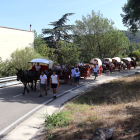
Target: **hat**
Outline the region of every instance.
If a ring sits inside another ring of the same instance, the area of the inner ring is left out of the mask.
[[[42,74],[44,74],[43,70],[41,73]]]

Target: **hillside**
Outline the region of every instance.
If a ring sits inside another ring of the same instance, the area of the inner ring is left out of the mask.
[[[136,36],[135,36],[129,31],[123,31],[130,41],[132,43],[140,43],[140,31],[138,32]]]

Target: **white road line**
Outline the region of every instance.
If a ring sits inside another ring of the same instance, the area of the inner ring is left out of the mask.
[[[13,96],[14,98],[22,95],[23,94],[18,94],[20,95]]]
[[[24,94],[21,94],[13,96],[13,98],[23,95]],[[27,92],[24,93],[27,94]]]
[[[3,102],[5,100],[0,100],[0,102]]]

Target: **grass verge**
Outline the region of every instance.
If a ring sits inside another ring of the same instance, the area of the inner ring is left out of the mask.
[[[106,127],[110,128],[114,130],[113,136],[113,140],[126,140],[133,139],[134,135],[138,134],[140,130],[140,75],[134,76],[125,77],[115,80],[111,81],[110,83],[106,83],[82,95],[66,105],[64,109],[58,115],[54,114],[50,119],[51,115],[46,118],[46,126],[50,128],[46,134],[43,140],[67,140],[85,139],[91,138],[95,129],[101,127]],[[47,122],[48,118],[51,122]],[[51,127],[48,126],[51,124]]]

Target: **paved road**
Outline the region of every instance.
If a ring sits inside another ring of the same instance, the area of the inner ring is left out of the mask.
[[[6,132],[2,131],[14,122],[32,110],[37,107],[41,104],[47,101],[53,97],[51,88],[48,92],[48,95],[41,98],[37,97],[39,96],[39,85],[37,85],[38,89],[36,92],[32,91],[30,91],[29,95],[28,93],[24,96],[22,96],[23,89],[23,85],[19,84],[21,85],[17,85],[0,89],[0,135],[1,135],[0,137],[5,134],[13,128],[13,127],[9,128]],[[111,73],[107,73],[103,74],[97,78],[97,80],[106,79],[109,77],[113,77],[126,76],[127,74],[131,74],[135,73],[135,71],[140,70],[140,68],[138,68],[135,70],[132,68],[131,72],[127,70],[119,72]],[[59,88],[57,93],[59,94],[75,87],[76,87],[76,85],[62,84],[61,84]],[[86,82],[97,82],[93,80],[94,78],[92,75],[90,78],[86,79],[80,79],[80,85],[84,85],[88,83]],[[44,93],[45,95],[45,92]]]

